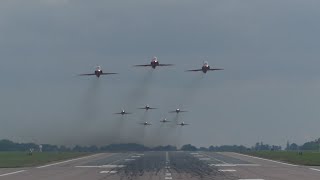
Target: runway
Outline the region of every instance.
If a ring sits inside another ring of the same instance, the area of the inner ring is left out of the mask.
[[[204,179],[227,180],[299,180],[303,179],[314,180],[320,179],[320,168],[314,167],[300,166],[243,155],[235,153],[192,152],[178,152],[171,152],[115,153],[103,153],[75,159],[49,164],[42,166],[29,168],[9,169],[0,169],[0,179],[21,180],[45,179],[50,180],[73,179],[82,180],[88,179],[93,180],[111,179],[109,180],[155,180],[172,179],[189,180]]]

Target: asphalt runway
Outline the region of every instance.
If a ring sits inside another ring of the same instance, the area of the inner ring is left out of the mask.
[[[300,180],[304,179],[309,180],[320,180],[320,168],[304,166],[300,166],[243,155],[235,153],[192,152],[180,152],[171,152],[115,153],[103,153],[75,159],[59,162],[37,167],[13,169],[0,169],[0,179],[21,180],[33,180],[44,179],[51,180],[72,179],[83,180],[87,179],[94,180],[101,180],[105,179],[116,180],[160,180],[167,179],[194,180],[198,179],[225,180]]]

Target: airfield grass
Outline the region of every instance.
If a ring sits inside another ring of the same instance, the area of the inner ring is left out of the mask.
[[[249,152],[243,153],[249,155],[263,158],[268,159],[275,160],[288,163],[300,165],[315,166],[320,166],[320,154],[319,152],[305,151],[302,152],[302,155],[299,155],[299,153],[295,151],[288,151],[290,152],[284,151],[257,151],[253,152]]]
[[[88,155],[88,153],[68,152],[41,152],[43,153],[36,152],[29,156],[27,152],[0,152],[0,168],[10,168],[25,167],[29,167],[47,164],[48,163],[60,161],[68,159],[80,157],[86,155]]]

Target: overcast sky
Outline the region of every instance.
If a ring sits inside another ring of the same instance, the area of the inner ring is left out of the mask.
[[[183,0],[164,0],[160,1],[140,0],[135,1],[69,0],[1,0],[0,5],[0,110],[0,139],[7,138],[15,141],[75,145],[99,145],[112,143],[135,142],[151,146],[169,144],[180,146],[189,143],[199,146],[230,144],[242,144],[250,146],[259,141],[283,146],[287,141],[301,143],[320,137],[320,79],[320,50],[320,2],[315,0],[267,0],[263,1],[251,0],[209,0],[205,1]],[[133,67],[134,64],[149,63],[152,56],[157,56],[161,63],[174,63],[175,67],[160,67],[155,70]],[[204,60],[209,61],[210,65],[225,69],[224,71],[210,72],[206,74],[183,72],[187,69],[200,68]],[[105,76],[98,79],[94,77],[78,77],[77,74],[93,72],[95,65],[102,65],[104,72],[118,72],[120,75]],[[145,113],[137,108],[147,103],[160,109]],[[134,114],[122,118],[113,114],[123,107]],[[176,108],[180,108],[190,111],[178,116],[167,112]],[[174,123],[183,121],[192,125],[177,128]],[[142,127],[138,123],[149,120],[153,125],[149,127]],[[173,122],[164,125],[159,122],[164,116]]]

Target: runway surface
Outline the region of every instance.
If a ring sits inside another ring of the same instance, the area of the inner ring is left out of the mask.
[[[103,153],[75,159],[59,162],[38,167],[13,169],[0,169],[0,179],[21,180],[26,180],[45,179],[50,180],[73,179],[82,180],[86,179],[95,180],[101,180],[105,179],[116,180],[128,180],[126,179],[149,180],[177,179],[186,180],[206,179],[225,180],[299,180],[303,179],[310,180],[320,180],[320,168],[315,167],[299,166],[258,158],[248,156],[235,153],[192,152],[153,152],[135,153]]]

